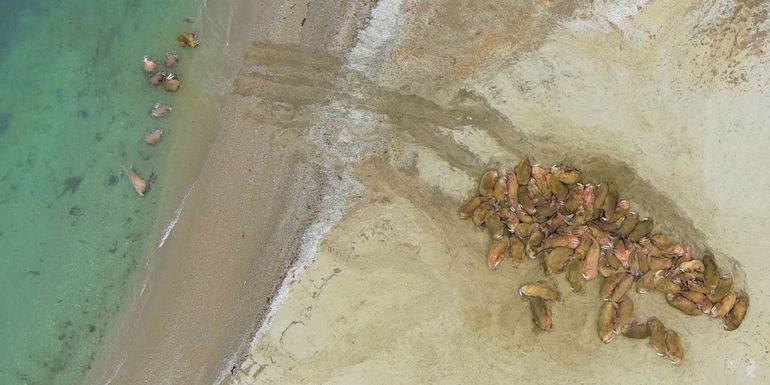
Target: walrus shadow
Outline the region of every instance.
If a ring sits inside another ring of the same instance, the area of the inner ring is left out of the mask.
[[[10,127],[12,119],[12,115],[9,113],[0,113],[0,135],[4,134]]]

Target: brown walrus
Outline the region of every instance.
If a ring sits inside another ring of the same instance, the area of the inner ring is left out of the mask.
[[[126,171],[129,180],[136,193],[141,197],[144,196],[147,189],[147,182],[142,178],[134,171],[133,166]]]
[[[169,73],[165,78],[162,84],[163,89],[168,92],[177,92],[181,84],[178,76],[173,73]]]
[[[178,44],[182,47],[187,47],[194,48],[199,45],[199,35],[196,33],[186,32],[178,35],[177,40]]]
[[[142,61],[142,65],[143,71],[147,73],[151,73],[155,71],[157,68],[157,62],[153,59],[149,58],[148,56],[144,56]]]
[[[157,86],[161,84],[162,84],[166,77],[166,73],[162,71],[158,71],[149,77],[148,80],[149,84],[153,86]]]
[[[164,65],[168,68],[172,68],[176,66],[179,60],[178,55],[176,52],[172,51],[168,51],[165,56],[164,61]]]
[[[166,116],[170,114],[172,110],[171,106],[167,104],[163,104],[158,102],[154,105],[150,111],[150,113],[151,117],[156,118],[161,118]]]
[[[158,143],[161,139],[162,135],[163,134],[162,129],[157,128],[145,133],[145,134],[143,139],[146,144],[150,145],[154,145]]]

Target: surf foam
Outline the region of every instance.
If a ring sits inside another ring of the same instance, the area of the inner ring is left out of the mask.
[[[157,249],[160,249],[164,244],[173,229],[177,223],[181,215],[186,200],[189,196],[193,190],[198,180],[196,179],[191,186],[187,191],[182,200],[179,206],[175,209],[174,216],[166,227],[162,230],[159,245],[158,243]]]
[[[305,270],[314,262],[320,242],[332,227],[339,222],[347,205],[348,198],[363,189],[362,185],[348,174],[338,175],[330,172],[325,175],[331,191],[324,193],[320,205],[321,209],[317,218],[308,228],[305,233],[297,256],[276,293],[270,301],[263,323],[257,331],[251,343],[251,351],[271,327],[273,319],[278,308],[286,299],[291,285],[296,282]]]

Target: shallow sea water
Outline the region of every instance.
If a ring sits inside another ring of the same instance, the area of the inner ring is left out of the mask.
[[[158,234],[151,233],[168,163],[168,142],[151,148],[141,141],[144,131],[161,126],[168,137],[174,137],[174,114],[164,120],[152,121],[147,112],[155,100],[173,103],[176,96],[148,86],[140,69],[140,60],[145,53],[160,59],[167,49],[176,49],[183,56],[178,69],[184,78],[186,53],[175,44],[176,33],[195,27],[200,8],[199,1],[172,0],[161,3],[144,0],[115,0],[95,2],[86,0],[42,1],[1,0],[0,31],[0,384],[78,384],[132,280],[133,273],[146,262],[146,252]],[[132,166],[145,178],[156,177],[146,197],[140,199],[133,191],[123,171]]]

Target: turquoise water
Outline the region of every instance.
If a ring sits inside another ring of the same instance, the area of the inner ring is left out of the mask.
[[[184,80],[184,57],[191,52],[174,46],[176,33],[195,29],[200,3],[196,0],[103,0],[0,0],[3,11],[0,15],[0,384],[75,384],[80,381],[107,326],[114,317],[135,273],[146,262],[146,252],[157,235],[153,230],[158,201],[164,182],[168,145],[148,146],[141,141],[145,131],[157,126],[173,133],[174,114],[159,122],[148,117],[148,109],[156,100],[173,103],[176,96],[148,86],[139,66],[142,55],[150,54],[160,59],[168,48],[178,49],[182,57],[179,70]],[[157,176],[147,196],[141,199],[133,191],[122,170],[131,165],[144,177]]]

